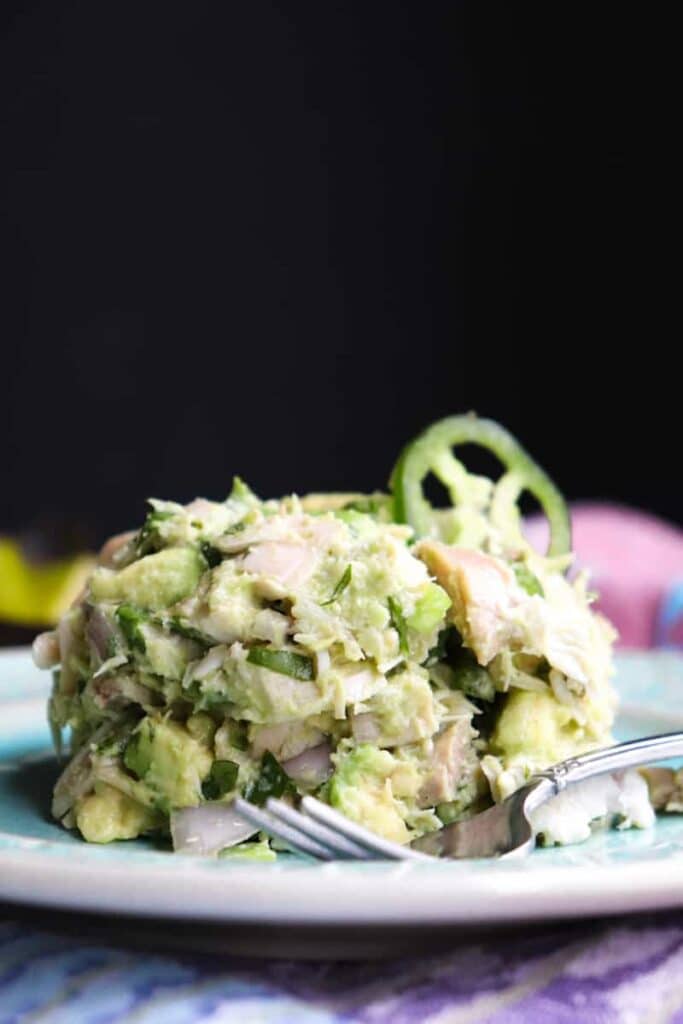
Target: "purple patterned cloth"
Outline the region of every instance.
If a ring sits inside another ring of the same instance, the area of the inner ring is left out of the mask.
[[[0,1023],[81,1024],[113,1022],[180,1024],[352,1024],[535,1024],[661,1024],[683,1020],[683,913],[666,913],[606,922],[555,925],[464,941],[447,952],[423,958],[359,963],[307,963],[243,960],[221,956],[171,955],[122,949],[26,927],[10,920],[0,924]]]

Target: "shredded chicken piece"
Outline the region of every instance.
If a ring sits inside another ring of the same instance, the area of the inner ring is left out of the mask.
[[[486,665],[516,638],[518,630],[512,611],[526,598],[511,570],[503,561],[470,549],[449,545],[435,540],[423,540],[414,550],[452,599],[451,617],[466,643],[471,648],[480,664]]]
[[[468,718],[458,720],[443,731],[434,742],[434,750],[430,774],[423,784],[419,794],[419,805],[424,807],[437,805],[454,799],[458,785],[462,781],[470,763],[471,740],[474,733]]]

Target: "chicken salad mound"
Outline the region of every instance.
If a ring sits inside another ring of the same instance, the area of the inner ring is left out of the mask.
[[[66,740],[70,757],[55,786],[52,811],[63,825],[98,843],[171,832],[175,848],[203,853],[230,852],[257,858],[272,856],[268,842],[228,810],[235,795],[262,805],[270,795],[292,800],[312,794],[389,840],[405,843],[506,798],[535,772],[574,754],[610,744],[616,700],[611,681],[613,629],[593,610],[585,579],[564,576],[571,557],[565,540],[542,556],[524,540],[516,503],[521,488],[536,485],[522,463],[509,456],[508,471],[497,483],[468,473],[446,443],[430,446],[418,438],[419,469],[411,469],[411,449],[403,453],[389,495],[316,495],[262,501],[238,478],[225,502],[197,499],[187,505],[155,500],[141,528],[108,541],[83,593],[53,633],[40,635],[33,648],[36,663],[55,672],[48,713],[58,751]],[[546,843],[584,839],[596,817],[644,827],[653,820],[645,782],[632,772],[620,783],[611,779],[550,801],[536,827]],[[452,508],[431,509],[421,488],[428,467],[449,487]],[[536,488],[557,537],[565,529],[553,485],[543,476]],[[475,417],[453,417],[471,431]]]

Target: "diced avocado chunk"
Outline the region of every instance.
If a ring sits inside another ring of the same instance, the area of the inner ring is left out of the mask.
[[[247,660],[247,651],[233,652],[224,660],[218,695],[222,700],[228,699],[239,708],[239,718],[253,722],[275,724],[304,718],[320,713],[323,709],[327,698],[314,680],[302,680],[278,673],[254,664]],[[210,699],[211,695],[210,680],[202,680],[199,684],[200,691]]]
[[[329,803],[351,819],[388,839],[401,843],[408,841],[409,834],[391,790],[391,776],[396,766],[395,758],[387,751],[378,749],[370,744],[360,744],[339,760],[335,773],[330,781],[329,792]]]
[[[404,669],[392,676],[390,682],[364,704],[376,722],[379,731],[375,742],[379,747],[391,747],[419,741],[433,735],[438,727],[432,690],[424,670],[415,669],[409,670]]]
[[[428,583],[425,587],[424,591],[416,603],[414,611],[407,619],[408,626],[422,634],[431,633],[439,624],[452,604],[451,599],[442,587],[435,583]]]
[[[200,711],[190,716],[187,720],[186,725],[190,735],[206,746],[210,746],[213,742],[217,727],[215,722],[208,713]]]
[[[195,642],[178,635],[168,634],[160,628],[149,623],[140,628],[144,641],[147,659],[151,673],[168,679],[181,680],[189,661],[196,657],[200,649]]]
[[[76,809],[76,823],[85,840],[94,843],[103,843],[134,838],[160,825],[159,817],[152,811],[117,789],[99,780],[95,785],[95,791],[78,802]]]
[[[149,610],[160,610],[174,604],[194,591],[205,568],[205,563],[198,551],[191,548],[169,548],[141,558],[118,572],[99,567],[93,574],[90,581],[90,589],[95,600],[121,601]]]
[[[209,773],[213,760],[210,750],[189,733],[183,725],[169,720],[153,720],[145,717],[139,725],[130,740],[124,754],[124,764],[160,796],[160,804],[163,808],[194,806],[200,802],[202,783]]]
[[[123,756],[124,765],[139,779],[143,779],[150,767],[152,755],[152,723],[150,719],[145,718],[128,740]]]
[[[571,708],[557,702],[549,693],[515,690],[509,694],[491,737],[491,751],[508,758],[520,755],[547,764],[555,763],[574,752],[577,726],[573,720]]]
[[[212,570],[207,600],[209,614],[206,618],[205,627],[208,633],[226,642],[231,642],[236,639],[247,639],[251,637],[255,617],[262,609],[263,605],[255,592],[253,578],[242,573],[238,565],[234,561],[228,560]]]
[[[221,851],[218,855],[220,859],[244,859],[256,862],[272,862],[277,860],[277,855],[271,847],[267,837],[257,841],[247,841]]]

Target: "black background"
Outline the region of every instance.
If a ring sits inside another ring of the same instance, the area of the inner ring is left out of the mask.
[[[220,499],[237,471],[260,493],[382,487],[400,444],[436,417],[473,408],[508,424],[572,496],[626,501],[681,520],[676,421],[678,324],[669,249],[674,192],[656,124],[671,97],[652,38],[664,40],[673,28],[629,19],[624,8],[441,3],[108,3],[22,3],[4,0],[0,12],[1,309],[0,413],[4,439],[0,528],[72,523],[94,540],[140,520],[145,495],[188,499],[199,493]]]

